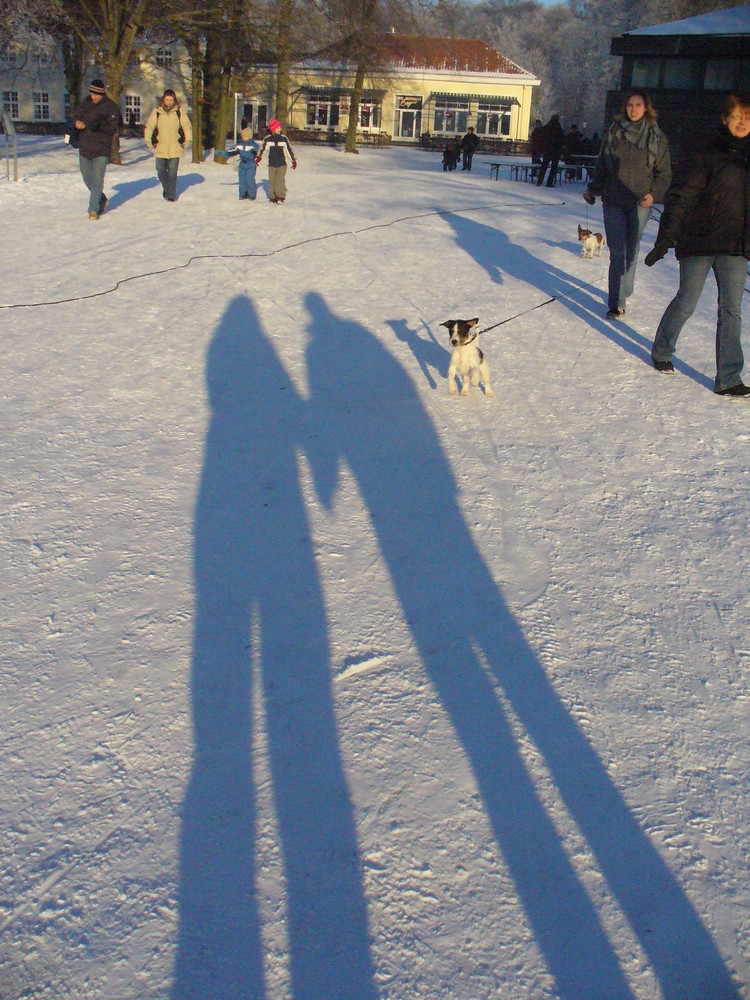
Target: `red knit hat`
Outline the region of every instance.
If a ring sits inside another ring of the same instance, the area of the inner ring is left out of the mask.
[[[280,131],[281,129],[281,123],[277,118],[273,118],[269,121],[268,126],[271,132]]]

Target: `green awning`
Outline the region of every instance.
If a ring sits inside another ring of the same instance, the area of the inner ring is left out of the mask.
[[[432,92],[429,99],[436,98],[453,98],[476,102],[493,102],[511,105],[520,105],[519,100],[515,97],[495,95],[484,95],[442,92]]]

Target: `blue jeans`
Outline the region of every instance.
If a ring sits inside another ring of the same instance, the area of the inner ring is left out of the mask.
[[[90,193],[89,208],[90,213],[99,213],[103,197],[103,186],[105,173],[109,157],[103,156],[90,159],[79,154],[79,164],[81,175]]]
[[[678,292],[668,306],[658,326],[651,353],[653,360],[661,361],[670,360],[683,326],[695,310],[709,272],[713,269],[718,289],[718,318],[716,334],[716,367],[715,390],[722,390],[740,383],[744,361],[741,343],[741,309],[747,270],[747,260],[742,256],[719,255],[715,256],[689,256],[680,260],[680,282]]]
[[[256,197],[257,188],[256,179],[256,166],[254,161],[247,163],[240,161],[238,172],[239,198],[243,198],[248,197],[252,199]]]
[[[633,294],[638,252],[641,238],[647,222],[651,214],[651,208],[646,208],[639,205],[627,208],[603,203],[603,220],[610,254],[608,296],[608,309],[613,310],[619,308],[625,310],[626,299]]]
[[[162,185],[164,198],[171,200],[176,200],[176,186],[179,161],[179,157],[171,158],[155,157],[156,172]]]

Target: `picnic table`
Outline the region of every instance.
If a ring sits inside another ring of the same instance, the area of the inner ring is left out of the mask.
[[[556,173],[556,183],[566,183],[571,184],[575,181],[582,180],[588,181],[590,177],[597,159],[597,156],[576,156],[574,161],[559,164]],[[509,166],[509,175],[511,180],[535,183],[538,178],[540,164],[522,163],[507,164],[500,161],[490,161],[490,179],[499,180],[500,167]]]

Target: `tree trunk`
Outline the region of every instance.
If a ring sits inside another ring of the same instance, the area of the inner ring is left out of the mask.
[[[204,86],[203,55],[201,51],[199,37],[184,38],[191,64],[192,135],[192,163],[202,163],[203,152],[204,124]]]
[[[81,103],[84,71],[84,52],[82,42],[76,33],[65,33],[60,40],[66,84],[70,100],[71,111]]]
[[[282,0],[279,9],[279,18],[277,40],[277,83],[275,99],[275,115],[281,123],[283,132],[287,129],[289,110],[289,79],[291,58],[292,21],[294,13],[294,0]]]
[[[234,114],[234,102],[233,77],[230,71],[225,68],[220,79],[221,84],[220,95],[216,116],[216,135],[214,148],[215,152],[214,159],[218,162],[226,163],[226,139]]]
[[[349,120],[346,134],[345,149],[345,153],[358,153],[356,146],[357,130],[359,119],[359,112],[361,96],[364,84],[365,75],[367,70],[364,60],[360,58],[356,71],[354,85],[351,98],[349,114]]]

